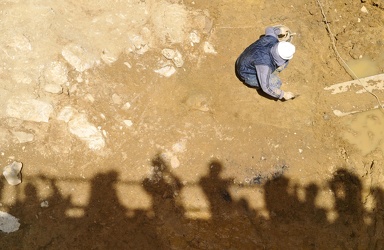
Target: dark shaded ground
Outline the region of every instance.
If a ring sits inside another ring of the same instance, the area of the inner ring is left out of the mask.
[[[299,200],[297,194],[288,190],[290,180],[282,175],[263,184],[266,207],[270,215],[270,219],[263,218],[258,211],[250,208],[246,200],[233,200],[229,191],[231,179],[221,179],[222,164],[218,161],[213,161],[208,164],[209,174],[201,179],[199,184],[210,202],[211,220],[191,220],[184,216],[185,209],[179,204],[177,194],[184,188],[179,179],[169,172],[168,167],[160,157],[155,157],[152,162],[156,170],[153,178],[142,181],[142,186],[152,198],[153,204],[151,210],[140,210],[128,211],[118,200],[115,187],[119,175],[113,171],[99,174],[92,179],[91,198],[82,218],[70,218],[65,215],[65,210],[76,207],[68,200],[60,196],[57,189],[48,201],[51,206],[42,209],[32,181],[25,185],[26,201],[18,203],[10,209],[10,213],[20,219],[22,224],[19,231],[9,234],[0,234],[2,244],[17,249],[193,249],[383,249],[384,245],[383,224],[382,220],[384,213],[384,193],[382,189],[374,188],[370,192],[374,196],[375,207],[372,213],[364,209],[361,195],[362,187],[361,180],[354,174],[342,168],[336,171],[327,184],[334,195],[335,201],[334,211],[339,215],[333,223],[327,220],[327,211],[314,205],[320,187],[313,184],[306,186],[306,198],[304,202]],[[51,186],[55,189],[55,180],[51,179]],[[64,236],[58,232],[67,232]]]

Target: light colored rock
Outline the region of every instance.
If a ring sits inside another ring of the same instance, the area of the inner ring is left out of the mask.
[[[20,224],[17,218],[5,212],[0,211],[0,231],[7,233],[9,233],[14,232],[18,230],[20,226]]]
[[[130,70],[132,67],[132,65],[128,62],[124,62],[124,66],[125,64]]]
[[[40,203],[40,207],[45,208],[49,207],[49,202],[48,201],[44,201]]]
[[[199,35],[197,31],[192,31],[189,36],[190,42],[191,40],[192,45],[195,44],[200,43],[201,40]]]
[[[172,168],[176,168],[180,167],[180,162],[178,158],[176,157],[178,156],[173,155],[171,158],[171,166]]]
[[[69,131],[76,136],[81,140],[85,142],[91,150],[99,150],[105,147],[105,141],[101,132],[99,129],[90,123],[89,123],[85,114],[79,114],[69,121],[68,125],[69,127]]]
[[[176,54],[175,50],[167,48],[162,50],[162,55],[166,58],[170,60],[172,60]]]
[[[216,50],[214,48],[210,43],[206,41],[205,43],[204,41],[204,52],[210,54],[217,54]]]
[[[134,123],[130,120],[125,120],[123,121],[124,123],[127,127],[131,127],[133,124]]]
[[[134,35],[129,36],[129,39],[132,45],[132,46],[128,48],[128,51],[133,52],[134,52],[141,55],[145,53],[149,50],[148,42],[140,35],[138,35],[134,34]]]
[[[130,109],[131,105],[128,101],[127,103],[125,103],[122,107],[123,110],[126,110]]]
[[[105,63],[109,65],[117,61],[119,55],[112,52],[107,49],[104,49],[102,53],[101,58]]]
[[[174,63],[176,67],[182,67],[184,63],[184,61],[181,54],[178,50],[176,50],[175,55],[172,59],[172,60]]]
[[[45,70],[44,71],[44,77],[47,84],[54,84],[63,85],[68,82],[68,70],[65,64],[59,61],[54,61],[47,65],[47,66]]]
[[[17,185],[21,183],[21,174],[22,164],[23,163],[14,161],[12,164],[6,166],[3,171],[3,174],[7,181],[10,185]]]
[[[65,122],[68,123],[73,116],[75,112],[75,108],[74,110],[71,106],[67,106],[63,108],[59,113],[57,117],[57,120],[60,120]]]
[[[54,110],[52,105],[46,102],[38,100],[32,99],[25,99],[27,100],[19,99],[12,99],[8,101],[6,108],[6,112],[7,116],[24,120],[38,122],[48,122],[51,114]]]
[[[165,66],[157,70],[155,70],[155,72],[161,75],[166,77],[170,77],[172,75],[176,72],[176,69],[172,66],[169,65]]]
[[[23,143],[30,142],[34,140],[34,135],[32,134],[20,131],[15,131],[11,133],[16,137],[19,142],[19,143]]]
[[[95,66],[99,63],[99,59],[94,55],[79,45],[75,44],[68,44],[68,45],[64,47],[62,51],[62,55],[69,64],[75,68],[78,72],[82,72]]]
[[[366,7],[364,5],[361,9],[361,12],[366,13],[368,13],[368,11]]]
[[[44,86],[44,90],[49,93],[55,94],[59,94],[63,93],[63,87],[62,89],[61,85],[57,84],[48,84]]]

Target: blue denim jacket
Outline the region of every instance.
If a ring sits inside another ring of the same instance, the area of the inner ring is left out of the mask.
[[[280,89],[281,83],[276,74],[272,75],[279,66],[273,56],[271,52],[272,47],[278,43],[277,35],[281,32],[271,27],[266,28],[266,35],[257,40],[244,50],[244,51],[239,57],[236,62],[236,72],[240,80],[251,86],[262,89],[267,94],[279,99],[283,98],[284,92]],[[279,68],[284,69],[288,61],[286,61],[286,64]],[[278,81],[277,85],[270,83]],[[273,80],[269,78],[275,78]]]

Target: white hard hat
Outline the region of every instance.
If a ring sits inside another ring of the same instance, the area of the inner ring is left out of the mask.
[[[288,60],[292,59],[293,55],[295,52],[295,47],[292,43],[284,41],[280,41],[282,42],[279,42],[277,47],[277,51],[280,57],[286,60]]]

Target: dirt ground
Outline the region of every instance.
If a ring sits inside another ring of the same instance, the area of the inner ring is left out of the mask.
[[[384,249],[384,193],[383,154],[381,146],[383,113],[378,110],[366,117],[378,123],[376,131],[368,131],[365,126],[355,133],[347,125],[358,119],[358,114],[338,118],[333,112],[336,107],[354,107],[365,102],[367,111],[377,105],[375,98],[369,94],[353,95],[348,99],[334,97],[323,88],[352,79],[338,60],[318,1],[204,0],[50,1],[29,1],[7,0],[0,4],[1,29],[0,42],[0,169],[15,161],[23,163],[21,184],[12,187],[3,176],[0,185],[0,228],[6,224],[4,213],[17,217],[16,229],[0,233],[1,249],[179,249]],[[322,0],[321,3],[340,55],[346,61],[369,58],[374,75],[384,73],[384,4],[383,0],[339,1]],[[266,26],[283,23],[296,33],[293,40],[297,50],[287,69],[280,74],[283,84],[282,89],[300,94],[298,98],[285,102],[268,99],[240,82],[235,76],[234,63],[241,52],[262,35]],[[343,136],[346,131],[372,146],[364,152]],[[376,90],[379,99],[384,99],[383,90]]]

